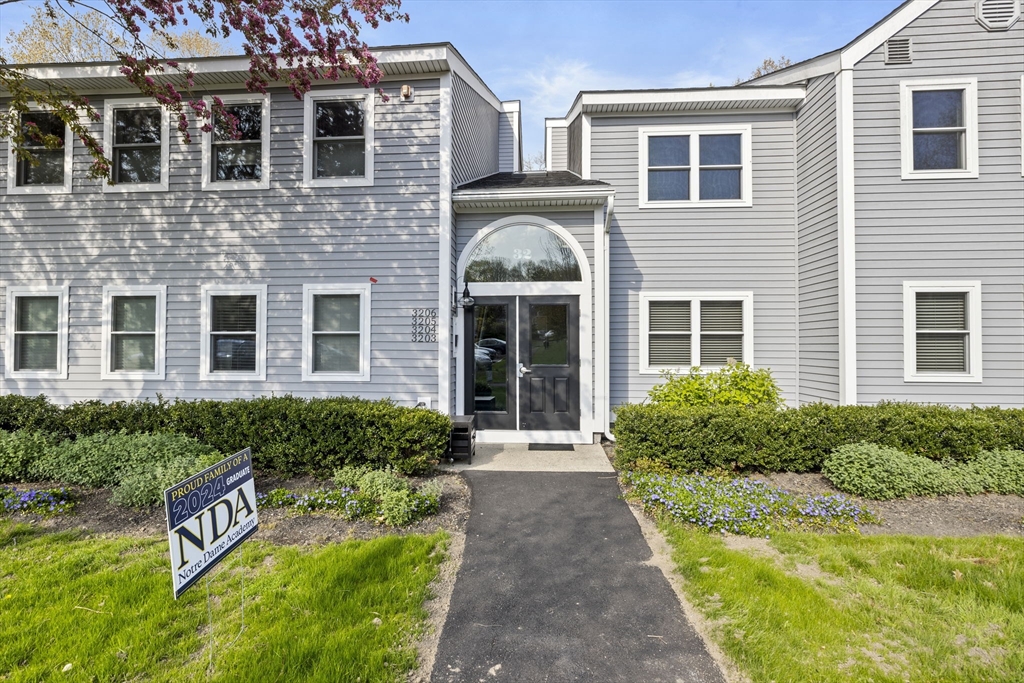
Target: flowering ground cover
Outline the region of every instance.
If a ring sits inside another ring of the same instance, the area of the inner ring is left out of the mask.
[[[38,514],[44,516],[51,516],[71,512],[75,505],[75,498],[68,488],[40,489],[22,488],[6,486],[0,486],[0,516],[11,515],[19,513],[26,514]]]
[[[447,542],[445,534],[393,536],[312,547],[284,546],[248,541],[202,581],[177,601],[173,599],[166,538],[93,537],[79,532],[46,533],[37,527],[0,520],[0,678],[9,681],[61,680],[66,681],[146,680],[151,681],[403,681],[417,662],[412,642],[424,623],[423,603]],[[213,675],[206,675],[210,662],[207,587],[213,616]],[[244,591],[244,632],[240,608]]]
[[[712,534],[664,518],[660,525],[672,548],[675,566],[684,579],[681,588],[710,625],[712,638],[754,683],[820,683],[929,681],[990,683],[1024,681],[1024,539],[1005,536],[944,538],[779,532],[767,540]]]
[[[698,474],[679,475],[632,471],[624,473],[624,483],[630,488],[629,497],[641,503],[647,512],[711,532],[722,532],[752,536],[764,536],[783,529],[806,529],[855,532],[858,524],[877,521],[873,514],[840,494],[798,495],[774,487],[762,481],[745,478],[718,477]]]

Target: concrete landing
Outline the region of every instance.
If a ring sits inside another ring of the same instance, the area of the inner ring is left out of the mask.
[[[529,450],[528,444],[478,444],[472,464],[458,461],[450,464],[443,464],[441,468],[456,471],[550,472],[614,472],[602,446],[594,444],[574,445],[572,451],[560,450]]]

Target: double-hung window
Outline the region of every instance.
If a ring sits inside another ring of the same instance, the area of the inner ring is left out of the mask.
[[[361,283],[349,285],[305,285],[303,295],[303,379],[307,381],[365,381],[370,379],[370,285]]]
[[[68,286],[58,287],[7,287],[7,314],[5,369],[7,377],[31,377],[67,379]]]
[[[639,128],[640,186],[639,207],[646,208],[751,206],[752,202],[751,126],[659,126]]]
[[[981,283],[976,281],[962,282],[904,282],[904,368],[905,382],[978,382],[982,380],[981,341]]]
[[[319,90],[306,93],[304,103],[304,157],[303,178],[305,186],[369,186],[373,184],[374,153],[373,116],[374,95],[343,90]]]
[[[223,96],[224,113],[213,113],[212,130],[203,136],[203,160],[202,187],[206,190],[233,189],[268,189],[270,176],[270,95],[254,96]],[[212,109],[212,99],[207,97],[207,106]],[[233,132],[229,116],[235,121]]]
[[[641,354],[639,371],[643,374],[656,374],[666,370],[686,372],[693,366],[718,367],[734,362],[752,363],[752,310],[753,296],[751,292],[661,292],[640,294]]]
[[[70,130],[55,113],[44,111],[29,111],[21,114],[20,118],[23,146],[33,158],[18,158],[13,149],[13,144],[9,143],[10,148],[7,189],[12,194],[45,193],[70,193],[72,188],[72,146],[73,136]]]
[[[169,163],[169,122],[167,110],[151,102],[135,100],[108,100],[105,104],[105,140],[108,145],[112,163],[111,174],[112,185],[104,183],[103,191],[164,191],[168,189]]]
[[[902,178],[907,179],[948,178],[978,178],[977,80],[960,78],[901,81],[901,148]]]
[[[101,378],[106,379],[163,379],[164,375],[166,287],[160,286],[123,287],[106,286],[103,290],[103,326]]]
[[[231,286],[207,285],[202,288],[202,324],[200,380],[264,380],[266,376],[266,305],[267,289],[265,285],[253,285]]]

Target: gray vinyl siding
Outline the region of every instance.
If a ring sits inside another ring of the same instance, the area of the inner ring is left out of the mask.
[[[517,172],[521,169],[516,167],[517,143],[519,128],[519,112],[500,112],[499,117],[498,142],[498,151],[499,161],[498,168],[499,172]]]
[[[550,127],[551,135],[551,168],[546,169],[550,171],[562,171],[567,170],[568,157],[567,138],[567,127]]]
[[[407,404],[437,395],[437,344],[410,343],[411,308],[437,308],[438,272],[439,88],[437,80],[413,81],[417,96],[413,102],[375,103],[375,174],[373,187],[302,188],[302,103],[284,90],[273,91],[271,114],[271,189],[203,192],[200,185],[201,148],[198,140],[186,147],[175,134],[170,139],[170,192],[102,194],[98,181],[86,179],[89,158],[79,142],[75,147],[73,195],[3,196],[0,200],[0,282],[4,285],[70,285],[69,380],[0,379],[0,393],[46,394],[55,400],[154,398],[227,398],[290,393],[305,396],[343,394],[377,398],[390,397]],[[372,293],[370,382],[301,382],[302,285],[364,283],[375,277]],[[267,284],[267,381],[199,381],[201,286],[205,284]],[[162,283],[167,286],[166,381],[100,380],[102,286]],[[0,330],[4,324],[6,291],[0,287]],[[102,97],[90,98],[102,112]],[[7,187],[0,176],[0,194]],[[101,123],[92,130],[102,136]]]
[[[569,124],[567,134],[567,170],[582,176],[582,126],[583,116],[578,116]]]
[[[561,226],[575,238],[586,255],[591,279],[591,320],[593,321],[595,299],[593,290],[594,282],[594,211],[537,211],[523,210],[516,211],[516,215],[521,214],[535,216],[546,219]],[[500,213],[458,214],[456,237],[458,258],[461,258],[463,252],[469,242],[479,231],[495,221],[505,217]],[[593,358],[595,340],[595,336],[592,332],[590,344]],[[461,325],[457,331],[461,339],[463,335]],[[591,373],[592,387],[596,387]],[[462,350],[461,354],[464,359],[466,351]],[[461,411],[462,406],[457,406],[456,410]],[[597,369],[595,363],[592,369]],[[584,415],[585,420],[589,417]]]
[[[591,118],[592,178],[612,184],[617,197],[611,226],[609,266],[610,328],[610,404],[613,410],[620,403],[644,401],[651,386],[661,381],[657,375],[640,375],[639,293],[665,291],[753,291],[754,316],[754,365],[770,368],[791,405],[796,399],[796,283],[794,127],[793,114],[759,114],[729,116],[711,115]],[[732,208],[638,209],[638,126],[722,123],[751,123],[753,156],[753,206]]]
[[[863,403],[891,400],[1010,406],[1024,404],[1024,180],[1021,174],[1021,75],[1024,70],[1024,22],[1018,21],[1009,31],[988,32],[976,22],[974,0],[944,0],[896,35],[913,38],[913,64],[885,66],[883,45],[855,66],[854,77],[856,204],[858,399]],[[904,381],[902,283],[909,280],[980,280],[982,284],[983,383],[908,383]],[[979,178],[958,180],[900,180],[900,79],[958,76],[978,78]]]
[[[451,78],[452,84],[452,167],[453,186],[457,186],[499,171],[499,112],[455,73]]]
[[[827,75],[808,82],[806,101],[797,114],[797,160],[799,288],[799,390],[801,402],[825,401],[836,404],[839,400],[838,267],[838,216],[835,75]]]

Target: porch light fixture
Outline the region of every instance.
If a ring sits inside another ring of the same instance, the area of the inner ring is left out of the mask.
[[[467,283],[464,287],[464,291],[458,301],[458,306],[463,308],[468,309],[472,308],[475,304],[475,300],[470,294]]]

